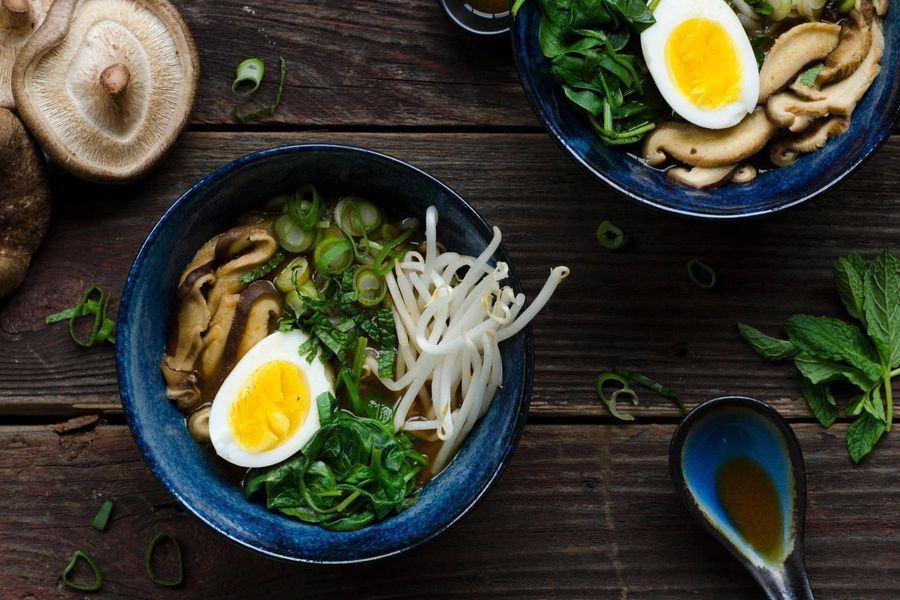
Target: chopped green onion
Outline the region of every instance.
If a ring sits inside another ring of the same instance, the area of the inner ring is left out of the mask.
[[[690,259],[687,264],[687,271],[690,278],[696,285],[704,289],[711,289],[716,285],[717,277],[715,270],[698,259]]]
[[[373,263],[373,268],[381,275],[383,275],[392,269],[395,256],[392,255],[393,250],[409,238],[413,234],[413,229],[407,229],[401,234],[384,245]],[[389,256],[391,257],[385,265],[385,262]]]
[[[284,253],[279,249],[267,262],[252,270],[242,274],[239,278],[239,282],[244,285],[246,285],[263,278],[275,269],[285,258]]]
[[[306,184],[299,187],[286,206],[286,211],[296,225],[302,229],[308,231],[315,228],[322,213],[323,207],[323,201],[316,188],[310,184]]]
[[[336,238],[328,237],[317,245],[314,251],[314,260],[316,268],[320,275],[327,277],[333,276],[341,273],[349,269],[353,262],[354,257],[353,244],[344,238]]]
[[[264,108],[246,115],[241,115],[238,111],[237,107],[234,108],[233,113],[234,118],[243,124],[258,119],[270,116],[274,114],[280,104],[287,72],[286,62],[284,58],[280,56],[280,77],[278,86],[273,104]]]
[[[382,221],[381,210],[376,206],[364,198],[356,196],[348,196],[340,200],[335,208],[335,220],[339,228],[351,235],[358,237],[370,232],[379,227]]]
[[[276,287],[280,292],[285,293],[297,289],[303,284],[310,280],[310,273],[309,264],[306,257],[301,256],[296,258],[286,265],[276,277],[274,281]]]
[[[314,229],[308,231],[304,230],[294,223],[293,219],[288,215],[281,215],[276,220],[274,226],[275,236],[282,248],[292,253],[302,253],[307,251],[315,244],[318,237],[318,232]]]
[[[854,8],[856,4],[856,0],[844,0],[838,5],[837,10],[838,12],[844,14],[848,13]]]
[[[106,341],[115,345],[115,322],[106,317],[110,296],[97,285],[93,285],[86,290],[78,304],[57,313],[48,316],[44,321],[48,324],[68,320],[70,336],[75,343],[83,347],[90,347],[97,343]],[[94,315],[94,319],[88,338],[80,338],[75,330],[77,318],[83,317]]]
[[[113,504],[110,500],[104,501],[96,515],[92,521],[91,526],[100,531],[105,531],[111,515]]]
[[[365,360],[368,341],[366,337],[361,336],[357,338],[357,343],[354,355],[354,360],[352,365],[351,374],[354,384],[358,386]]]
[[[596,378],[596,389],[597,393],[613,417],[623,421],[633,421],[634,417],[629,414],[620,412],[617,407],[617,401],[621,395],[626,395],[634,406],[638,406],[639,400],[637,395],[629,386],[628,381],[624,378],[613,373],[603,373]],[[604,390],[604,386],[611,381],[620,384],[621,388],[615,391],[611,396],[607,396]]]
[[[623,247],[628,240],[627,236],[622,229],[618,227],[611,222],[607,220],[601,223],[598,227],[596,234],[597,239],[602,246],[610,250],[615,250]]]
[[[385,281],[378,271],[371,267],[364,266],[357,269],[353,278],[353,288],[357,295],[357,299],[359,303],[366,307],[374,307],[381,303],[384,299],[387,293],[387,286]]]
[[[102,586],[102,576],[100,571],[90,556],[82,551],[78,550],[73,555],[70,561],[64,570],[60,578],[64,585],[72,589],[83,592],[92,592],[100,590]],[[82,559],[90,568],[94,575],[94,582],[91,584],[80,584],[69,579],[69,575],[75,568],[78,559]]]
[[[303,314],[308,309],[308,304],[304,298],[316,298],[318,295],[318,291],[312,281],[308,280],[286,293],[285,301],[297,317]]]
[[[146,552],[145,559],[145,568],[149,578],[154,583],[161,586],[170,587],[174,587],[180,585],[183,580],[183,564],[180,546],[176,538],[170,534],[165,532],[159,532],[151,541]],[[177,568],[177,576],[172,579],[164,579],[159,577],[155,572],[152,565],[154,553],[158,544],[164,541],[169,541],[173,544]]]
[[[401,232],[397,227],[390,223],[384,223],[379,229],[376,239],[379,239],[385,241],[391,240],[398,236]]]
[[[241,62],[236,69],[236,75],[232,87],[232,91],[235,95],[242,96],[248,96],[254,93],[259,87],[263,78],[265,70],[264,64],[259,58],[250,58]]]
[[[674,401],[677,406],[682,413],[688,412],[679,393],[671,388],[665,386],[643,375],[625,370],[620,368],[614,367],[612,373],[625,379],[629,382],[647,389],[663,397]]]

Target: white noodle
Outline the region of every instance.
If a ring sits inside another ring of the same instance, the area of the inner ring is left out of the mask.
[[[499,343],[521,331],[547,303],[559,283],[570,271],[565,267],[555,268],[532,304],[523,311],[525,296],[501,284],[508,276],[508,267],[503,261],[491,266],[491,261],[501,242],[501,231],[494,227],[492,240],[478,257],[443,251],[437,242],[437,209],[428,207],[425,221],[425,255],[411,250],[398,261],[386,279],[393,307],[398,343],[396,379],[381,379],[388,389],[403,393],[395,405],[394,426],[424,439],[442,442],[437,455],[431,458],[431,473],[439,472],[489,408],[495,392],[502,385],[503,371]],[[366,366],[377,373],[378,360],[367,356]]]

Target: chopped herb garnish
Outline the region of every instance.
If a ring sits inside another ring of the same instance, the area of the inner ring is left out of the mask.
[[[68,320],[70,336],[75,343],[83,347],[91,347],[97,343],[108,342],[115,345],[115,322],[107,318],[107,311],[110,295],[97,285],[93,285],[86,290],[78,304],[59,312],[46,317],[45,322],[51,324]],[[77,319],[88,316],[94,317],[90,332],[86,338],[79,337],[76,331]]]
[[[149,578],[154,584],[166,587],[175,587],[181,584],[183,580],[183,564],[181,550],[180,546],[176,538],[170,534],[165,532],[159,532],[154,536],[150,542],[145,555],[145,569]],[[176,575],[168,579],[158,576],[155,571],[153,565],[153,560],[157,546],[163,542],[168,542],[172,545],[175,559],[176,569]]]
[[[850,457],[856,464],[872,450],[883,434],[890,431],[893,418],[893,379],[900,374],[900,258],[886,250],[869,264],[856,254],[851,254],[838,260],[833,271],[838,294],[850,316],[856,323],[834,318],[794,315],[785,322],[786,340],[770,337],[747,325],[739,324],[740,333],[762,357],[774,361],[791,360],[803,378],[802,393],[812,413],[824,427],[829,427],[839,415],[840,408],[834,394],[834,385],[838,384],[854,389],[854,394],[843,407],[844,414],[855,419],[847,431],[846,443]]]
[[[249,96],[256,92],[260,85],[264,75],[265,71],[264,63],[258,58],[250,58],[241,62],[236,69],[236,75],[232,87],[232,91],[235,95],[242,96]]]
[[[639,398],[632,385],[639,386],[654,392],[663,397],[672,400],[682,413],[687,412],[680,394],[671,388],[663,385],[646,376],[616,367],[610,372],[603,373],[597,377],[596,384],[597,393],[610,412],[615,418],[625,421],[634,421],[634,416],[618,411],[617,402],[621,396],[626,396],[634,406],[638,406]],[[606,394],[605,387],[611,382],[618,384],[619,388],[610,395]]]
[[[672,400],[683,414],[687,412],[684,402],[678,392],[646,376],[619,368],[614,368],[613,373],[625,379],[631,384],[639,386],[654,392],[660,396]]]
[[[817,64],[803,72],[799,77],[800,84],[813,89],[817,83],[818,76],[825,68],[825,64]]]
[[[105,531],[109,521],[113,507],[113,503],[108,500],[104,501],[96,515],[92,521],[91,526],[100,531]]]
[[[622,229],[607,220],[601,223],[598,227],[596,234],[599,243],[604,247],[610,250],[615,250],[624,246],[629,239]]]
[[[271,105],[246,115],[241,115],[238,111],[237,107],[234,108],[233,115],[236,120],[243,124],[247,123],[251,121],[270,116],[274,114],[281,102],[282,94],[287,72],[286,62],[284,58],[280,56],[280,77],[274,101]]]
[[[716,286],[717,279],[717,275],[714,269],[701,261],[697,259],[690,259],[687,264],[687,270],[689,277],[694,284],[704,289],[711,289]]]
[[[239,282],[244,285],[247,285],[255,281],[263,278],[274,270],[280,264],[284,261],[285,257],[284,253],[280,249],[264,264],[252,270],[242,274],[239,278]]]
[[[92,592],[100,590],[102,586],[102,576],[100,571],[90,556],[84,552],[78,549],[73,555],[70,561],[61,575],[60,579],[64,585],[72,589],[83,592]],[[79,559],[83,560],[93,572],[94,578],[94,582],[90,584],[84,584],[73,581],[69,578]]]

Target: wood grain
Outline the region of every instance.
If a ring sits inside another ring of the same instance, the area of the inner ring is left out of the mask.
[[[774,334],[789,315],[802,312],[839,316],[842,310],[834,293],[831,270],[836,258],[853,250],[868,256],[886,248],[898,251],[900,173],[890,166],[900,162],[900,138],[895,138],[845,184],[817,200],[774,217],[743,223],[705,223],[680,219],[633,205],[582,173],[544,134],[190,133],[165,165],[145,181],[125,187],[101,187],[66,178],[56,179],[54,213],[50,231],[23,288],[0,304],[0,414],[67,414],[118,409],[113,348],[80,349],[70,342],[64,326],[45,327],[43,316],[76,302],[84,287],[96,281],[118,297],[132,259],[157,219],[185,188],[231,158],[266,147],[299,142],[336,142],[370,147],[396,155],[430,171],[461,193],[488,221],[502,226],[506,246],[530,296],[537,292],[551,265],[568,264],[573,273],[535,324],[536,369],[533,415],[563,417],[606,416],[593,390],[594,375],[615,365],[638,370],[682,391],[689,404],[724,394],[749,394],[768,401],[790,417],[808,417],[791,367],[761,361],[737,335],[735,323],[742,320]],[[615,253],[604,250],[594,239],[595,226],[606,217],[621,225],[631,236],[628,246]],[[687,260],[697,256],[717,268],[721,284],[710,292],[693,286],[684,271]],[[645,417],[676,417],[677,409],[648,392],[633,413]]]
[[[201,61],[202,74],[193,123],[208,125],[233,124],[232,112],[237,100],[230,90],[236,66],[247,57],[260,57],[268,67],[264,84],[253,98],[240,103],[242,113],[271,103],[278,78],[278,57],[286,58],[288,70],[282,104],[274,116],[253,125],[402,127],[423,126],[449,127],[456,126],[539,126],[521,91],[507,35],[490,41],[473,38],[455,27],[444,15],[436,0],[382,0],[375,2],[334,2],[327,0],[306,0],[302,2],[249,2],[241,0],[175,0],[195,38]]]
[[[667,469],[667,447],[674,426],[530,426],[508,471],[479,507],[460,524],[432,542],[401,557],[353,567],[312,567],[273,562],[227,542],[176,505],[146,469],[125,426],[101,426],[90,432],[60,436],[44,427],[0,427],[0,476],[5,483],[0,502],[0,571],[4,598],[68,598],[72,592],[57,587],[56,578],[75,548],[89,552],[104,570],[104,591],[95,597],[159,598],[163,592],[145,578],[142,565],[144,545],[160,529],[174,533],[184,546],[187,578],[184,588],[164,591],[166,596],[220,598],[246,598],[265,590],[266,599],[301,594],[303,598],[442,598],[571,598],[686,599],[700,596],[741,600],[761,597],[747,574],[690,519],[671,486]],[[900,439],[893,435],[860,467],[850,465],[843,448],[843,425],[829,431],[806,424],[794,426],[806,454],[809,483],[806,553],[813,589],[820,600],[860,598],[874,600],[895,598],[900,569],[900,488],[896,476]],[[95,532],[88,524],[104,498],[116,504],[106,533]]]

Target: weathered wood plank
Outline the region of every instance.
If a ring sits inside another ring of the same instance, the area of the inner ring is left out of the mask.
[[[183,589],[165,592],[173,597],[237,598],[287,596],[301,590],[304,598],[413,598],[697,598],[751,599],[760,597],[749,576],[692,521],[674,493],[667,471],[667,445],[673,426],[530,426],[511,466],[498,485],[468,519],[434,541],[401,557],[353,567],[305,567],[269,561],[227,542],[178,507],[145,468],[126,427],[102,425],[92,432],[59,436],[45,427],[0,427],[0,472],[5,488],[0,501],[0,574],[6,598],[68,598],[72,593],[57,588],[56,577],[75,548],[88,551],[102,566],[105,584],[101,597],[150,598],[162,593],[144,577],[142,561],[145,544],[158,530],[172,531],[184,545],[187,579]],[[887,439],[864,465],[853,467],[844,454],[842,425],[828,432],[812,424],[795,427],[805,451],[809,474],[809,504],[806,543],[809,572],[817,598],[894,599],[900,580],[900,488],[895,475],[900,453],[900,438]],[[115,501],[112,521],[104,534],[88,525],[103,498]]]
[[[822,198],[772,218],[739,224],[693,222],[657,213],[628,202],[586,176],[543,134],[362,134],[324,133],[194,133],[187,135],[164,167],[143,182],[123,187],[102,187],[67,179],[57,180],[52,228],[23,288],[0,304],[0,414],[66,414],[115,408],[118,401],[112,348],[82,350],[70,342],[63,326],[44,327],[43,316],[75,302],[84,288],[95,281],[118,295],[138,246],[164,210],[186,187],[231,158],[266,147],[295,142],[336,142],[368,146],[408,160],[431,171],[466,197],[489,221],[502,226],[507,247],[529,293],[534,295],[552,265],[569,264],[573,273],[535,326],[537,360],[533,414],[563,416],[606,415],[593,390],[594,375],[615,365],[639,370],[683,391],[690,404],[721,394],[742,393],[764,398],[792,417],[807,416],[791,368],[759,360],[736,333],[735,324],[740,319],[774,333],[787,316],[800,312],[837,315],[842,311],[833,291],[831,269],[836,257],[854,250],[868,256],[887,247],[898,251],[900,170],[900,138],[895,138],[849,181]],[[593,236],[597,223],[609,217],[630,233],[630,244],[615,254],[600,247]],[[721,284],[713,291],[700,290],[686,278],[685,263],[696,256],[717,268]],[[676,417],[677,411],[667,402],[646,393],[635,415]]]
[[[318,0],[299,2],[247,2],[239,0],[176,0],[195,37],[201,61],[202,75],[193,122],[203,124],[235,123],[231,115],[236,99],[230,92],[236,66],[247,57],[260,57],[267,66],[266,83],[253,98],[243,103],[242,111],[271,102],[278,77],[278,59],[281,55],[289,62],[283,101],[276,114],[262,123],[301,126],[538,126],[536,120],[523,95],[511,55],[508,38],[481,41],[466,34],[449,22],[435,0],[390,0],[346,3]]]

